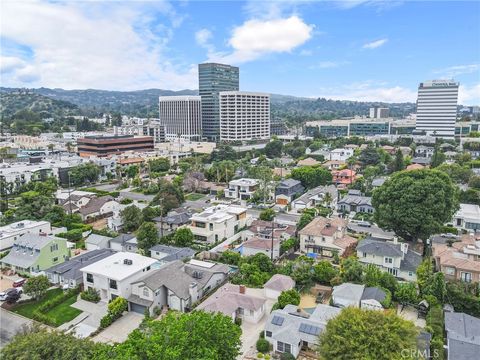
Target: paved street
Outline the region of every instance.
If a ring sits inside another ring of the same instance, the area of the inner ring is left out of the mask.
[[[154,196],[155,195],[145,195],[141,193],[138,193],[125,190],[121,190],[120,192],[120,196],[133,200],[149,202],[153,200]]]
[[[34,322],[29,319],[23,317],[10,312],[0,307],[0,348],[2,348],[9,342],[10,342],[17,332],[21,331],[25,327],[30,325]]]

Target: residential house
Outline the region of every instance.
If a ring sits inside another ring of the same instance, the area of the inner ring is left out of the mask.
[[[305,190],[300,181],[293,179],[287,179],[281,181],[277,186],[275,190],[275,201],[277,205],[287,206],[287,205],[296,198],[302,194]]]
[[[271,312],[265,325],[265,339],[269,341],[272,345],[275,352],[284,353],[290,353],[296,358],[302,349],[315,349],[318,345],[318,336],[325,330],[327,322],[338,315],[341,311],[341,309],[322,304],[317,305],[312,314],[306,313],[296,306],[288,304],[284,309],[278,309]]]
[[[123,224],[123,220],[121,214],[124,209],[130,206],[135,206],[141,210],[142,210],[148,206],[146,203],[141,203],[137,201],[133,201],[133,203],[127,204],[122,204],[118,203],[113,209],[111,216],[108,216],[107,221],[107,227],[111,230],[115,232],[121,232],[122,230]]]
[[[444,320],[446,336],[447,360],[467,360],[478,359],[480,352],[480,319],[464,313],[446,311]]]
[[[396,153],[397,149],[397,148],[394,147],[389,145],[385,145],[381,146],[381,148],[382,149],[386,152],[391,155],[394,155]]]
[[[189,210],[182,208],[178,208],[172,210],[168,212],[166,216],[162,217],[157,217],[153,219],[159,229],[160,233],[163,231],[164,234],[172,233],[179,228],[187,225],[191,222],[191,218],[192,214]]]
[[[218,242],[229,238],[237,233],[241,229],[247,225],[247,209],[243,207],[237,206],[218,205],[205,209],[203,212],[192,215],[191,219],[191,223],[188,227],[194,235],[196,240],[201,242],[212,243]]]
[[[251,239],[255,237],[261,239],[272,239],[272,230],[273,232],[273,238],[281,241],[290,239],[290,238],[295,236],[296,232],[296,226],[294,225],[285,224],[271,221],[267,221],[256,219],[255,218],[250,225],[243,233],[244,238],[247,240]]]
[[[261,253],[266,255],[273,260],[277,259],[280,255],[280,241],[276,239],[272,240],[262,239],[257,237],[253,237],[239,245],[237,249],[243,256],[250,256],[255,255]]]
[[[66,212],[70,212],[75,213],[81,208],[87,205],[93,198],[97,197],[96,193],[86,191],[76,190],[72,191],[66,190],[58,190],[56,193],[56,203],[63,207]]]
[[[387,179],[386,177],[380,177],[373,179],[371,183],[372,188],[377,188],[383,185]]]
[[[461,237],[460,241],[457,241],[450,244],[448,242],[443,244],[439,243],[433,243],[432,247],[432,251],[435,261],[437,270],[444,273],[446,279],[457,280],[461,280],[467,282],[472,282],[476,283],[480,282],[480,235],[466,234]]]
[[[85,289],[92,288],[98,290],[102,301],[109,301],[119,296],[127,298],[132,294],[132,283],[138,280],[146,274],[152,272],[157,264],[157,260],[137,254],[128,252],[118,252],[86,266],[80,269],[83,275],[83,282]]]
[[[315,258],[333,258],[336,252],[337,256],[341,256],[348,250],[352,249],[356,244],[356,239],[348,235],[347,234],[347,220],[338,217],[332,218],[316,217],[311,222],[298,232],[300,237],[300,250],[309,256]]]
[[[349,185],[353,184],[357,178],[356,173],[356,171],[349,169],[344,169],[342,170],[332,171],[332,178],[333,176],[332,182],[337,185],[338,190],[339,189],[344,189]]]
[[[190,248],[186,247],[176,247],[162,244],[158,244],[150,248],[150,256],[155,259],[159,260],[161,264],[177,260],[182,260],[194,257],[196,251]]]
[[[360,303],[360,307],[364,309],[373,310],[384,310],[383,303],[387,297],[385,291],[378,287],[365,287],[362,296]]]
[[[467,230],[480,231],[480,206],[472,204],[460,204],[460,208],[455,214],[452,221],[453,225],[458,228],[463,230]]]
[[[432,157],[435,150],[434,147],[429,147],[421,145],[419,146],[417,146],[415,150],[415,157],[431,158]]]
[[[350,306],[359,308],[361,302],[365,286],[364,285],[349,283],[343,283],[333,287],[332,298],[332,303],[334,306],[342,308]]]
[[[55,265],[45,270],[45,273],[52,284],[63,286],[63,285],[74,288],[83,284],[83,273],[79,270],[88,265],[97,262],[115,253],[112,249],[100,249],[89,251],[77,256],[71,258],[60,264]]]
[[[303,210],[309,208],[313,208],[317,206],[324,206],[332,208],[336,207],[338,196],[338,192],[337,188],[333,185],[329,185],[327,186],[320,186],[309,190],[304,194],[299,197],[292,202],[292,209],[299,210]]]
[[[338,148],[330,151],[328,160],[338,160],[345,161],[351,157],[352,157],[354,153],[354,149],[348,148]]]
[[[275,274],[265,283],[264,288],[265,297],[268,299],[272,299],[276,300],[280,295],[283,291],[287,291],[295,288],[295,282],[290,276],[279,274]]]
[[[154,309],[166,306],[170,309],[181,311],[187,311],[192,309],[192,305],[204,297],[205,295],[225,281],[229,273],[229,268],[227,265],[195,260],[190,260],[187,264],[179,260],[175,260],[164,264],[159,268],[143,276],[132,283],[132,290],[131,295],[127,298],[129,303],[129,310],[143,314],[147,308],[152,315]]]
[[[229,182],[228,188],[224,190],[224,194],[226,198],[238,200],[247,200],[251,199],[253,195],[257,190],[259,186],[259,181],[256,179],[243,178],[241,179],[233,180]]]
[[[0,227],[0,251],[6,250],[12,247],[15,241],[21,237],[22,235],[30,233],[35,234],[50,234],[52,230],[50,222],[44,221],[24,220],[17,222],[13,223]]]
[[[416,281],[416,270],[422,260],[422,256],[410,249],[408,243],[398,243],[396,236],[393,242],[375,240],[367,238],[360,241],[357,246],[357,254],[359,261],[365,264],[372,264],[378,266],[382,271],[386,271],[395,276],[405,280],[412,281]]]
[[[116,251],[123,251],[136,253],[138,249],[136,236],[133,234],[121,234],[116,237],[111,239],[109,243],[110,244],[110,248]]]
[[[415,157],[411,159],[411,163],[414,164],[425,166],[425,167],[430,165],[432,157]]]
[[[331,171],[333,170],[337,170],[341,168],[346,167],[347,164],[346,161],[340,160],[328,160],[322,164],[322,166]]]
[[[120,204],[110,196],[94,197],[84,206],[78,209],[78,213],[82,218],[83,221],[93,220],[99,218],[103,218],[107,217],[112,216],[116,208],[118,208]]]
[[[89,251],[109,248],[109,244],[112,239],[111,237],[91,233],[85,240],[85,245],[87,250]]]
[[[371,213],[375,212],[371,202],[371,197],[365,196],[362,195],[361,191],[357,190],[349,190],[346,196],[342,198],[342,199],[338,201],[337,206],[338,210],[342,212],[354,212]]]
[[[57,238],[44,234],[40,235],[31,233],[27,233],[15,240],[11,249],[8,254],[0,260],[2,267],[8,267],[19,273],[26,274],[36,274],[45,270],[68,259],[70,255],[70,251],[67,246],[67,241],[64,239]]]
[[[314,158],[309,157],[305,159],[303,159],[298,161],[297,164],[298,167],[305,166],[317,166],[321,165],[321,162],[314,159]]]
[[[211,295],[195,309],[215,313],[219,312],[227,316],[231,317],[233,321],[237,318],[239,318],[246,322],[253,323],[258,323],[265,313],[266,307],[266,299],[261,297],[255,296],[248,293],[246,287],[243,285],[236,285],[228,283],[219,288],[216,292]]]

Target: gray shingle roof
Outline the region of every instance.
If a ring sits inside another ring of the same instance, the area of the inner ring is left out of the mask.
[[[356,303],[360,303],[364,290],[364,285],[355,284],[351,283],[344,283],[337,286],[333,287],[332,297],[339,297],[350,300]]]
[[[339,201],[338,204],[344,204],[360,206],[363,205],[368,206],[372,206],[371,202],[372,198],[370,197],[358,195],[348,194]]]
[[[421,264],[422,260],[422,256],[419,254],[409,249],[405,255],[404,259],[401,261],[400,268],[403,271],[410,271],[415,272],[418,266]]]
[[[478,358],[478,354],[480,353],[480,319],[474,317],[463,313],[449,312],[445,312],[445,329],[447,333],[448,347],[448,358],[458,360],[468,360]]]
[[[169,262],[167,261],[181,260],[185,258],[192,257],[195,255],[196,251],[190,248],[186,247],[177,247],[159,244],[158,244],[149,249],[151,252],[156,251],[169,254],[160,260]]]
[[[337,195],[337,190],[335,186],[334,185],[330,185],[328,186],[320,186],[312,189],[308,191],[304,194],[296,199],[294,202],[301,202],[308,203],[310,200],[310,198],[321,193],[327,193],[327,192],[331,194],[332,198],[335,198]]]
[[[293,179],[284,179],[286,180],[282,180],[278,185],[277,188],[290,188],[298,185],[302,183],[301,182],[297,180]]]
[[[172,225],[180,225],[185,224],[189,222],[192,215],[186,212],[181,213],[168,215],[162,218],[162,217],[157,217],[153,219],[154,221],[159,223],[162,222],[162,219],[165,224]]]
[[[127,241],[132,239],[136,236],[132,234],[121,234],[116,237],[111,239],[110,242],[118,243],[123,244]]]
[[[377,256],[402,257],[401,245],[382,241],[378,241],[369,239],[363,239],[358,243],[357,250],[368,254],[372,254]]]
[[[104,236],[96,234],[91,234],[87,237],[86,242],[87,243],[95,245],[108,244],[108,241],[112,240],[112,238],[107,236]]]
[[[363,292],[361,299],[362,300],[368,300],[372,299],[376,300],[381,303],[381,302],[385,300],[386,296],[386,294],[384,291],[377,287],[366,287]]]

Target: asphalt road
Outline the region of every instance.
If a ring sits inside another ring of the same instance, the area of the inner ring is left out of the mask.
[[[123,190],[121,190],[120,193],[121,196],[132,200],[149,202],[153,200],[154,196],[155,195],[145,195],[141,193],[132,192]]]
[[[33,324],[32,320],[19,316],[4,309],[0,307],[0,348],[3,348],[6,344],[10,342],[17,332],[21,331],[24,327]]]

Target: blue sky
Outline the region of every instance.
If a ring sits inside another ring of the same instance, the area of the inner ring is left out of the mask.
[[[152,88],[174,89],[197,88],[197,64],[208,60],[240,65],[240,86],[242,90],[339,99],[389,101],[415,101],[417,84],[423,80],[452,77],[461,82],[460,101],[465,104],[480,104],[480,2],[476,1],[332,1],[172,1],[103,1],[40,1],[6,0],[2,2],[1,21],[1,86],[56,87],[71,89],[94,88],[98,89],[129,90]]]

